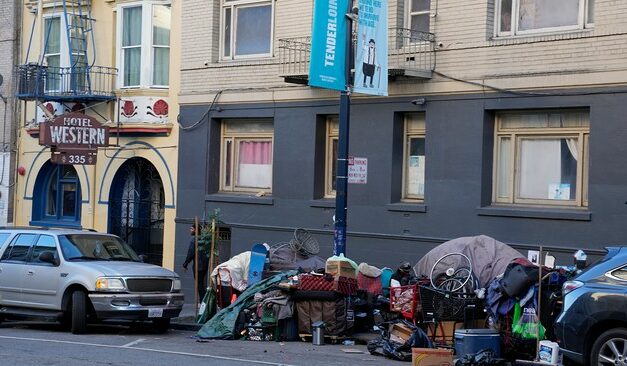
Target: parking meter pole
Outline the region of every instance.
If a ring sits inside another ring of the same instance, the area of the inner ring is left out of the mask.
[[[336,203],[334,241],[334,255],[346,254],[346,236],[347,204],[347,187],[348,165],[348,142],[349,124],[350,102],[350,96],[344,90],[340,98],[340,116],[339,127],[338,152],[336,182]]]
[[[199,282],[198,273],[198,235],[199,223],[198,218],[199,217],[195,216],[194,227],[194,241],[195,245],[194,270],[194,298],[195,314],[198,314],[198,280]]]
[[[346,10],[347,22],[347,29],[345,42],[346,52],[345,63],[346,89],[341,92],[340,99],[339,129],[337,158],[336,179],[336,205],[334,229],[334,255],[346,254],[347,203],[348,169],[349,136],[350,116],[350,102],[351,74],[351,67],[353,50],[352,43],[352,18],[350,12],[352,8],[352,1],[350,1]]]

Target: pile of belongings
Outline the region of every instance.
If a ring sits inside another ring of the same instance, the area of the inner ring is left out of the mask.
[[[503,275],[496,278],[488,284],[486,306],[492,327],[500,330],[503,338],[504,348],[510,351],[506,354],[506,358],[534,358],[536,341],[544,339],[555,339],[552,328],[545,326],[553,323],[559,313],[556,292],[560,291],[562,284],[568,279],[563,271],[542,267],[542,281],[540,282],[540,268],[523,257],[510,262]],[[541,297],[539,289],[542,285]]]
[[[412,348],[434,348],[433,344],[425,332],[411,323],[403,320],[383,323],[378,326],[380,333],[379,338],[368,342],[367,347],[368,351],[374,355],[379,355],[388,358],[400,361],[411,361],[412,357]]]
[[[494,278],[504,273],[507,266],[514,260],[523,257],[519,252],[506,244],[484,235],[457,238],[446,242],[436,247],[430,251],[421,259],[417,263],[414,267],[415,272],[418,276],[429,277],[434,264],[441,258],[447,254],[454,253],[459,253],[463,254],[469,258],[472,265],[471,269],[474,277],[478,282],[478,288],[486,287]],[[466,264],[461,262],[462,256],[449,256],[440,264],[444,267],[458,268]]]

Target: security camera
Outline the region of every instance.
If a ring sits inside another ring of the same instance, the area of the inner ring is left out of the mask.
[[[420,106],[424,105],[426,101],[425,98],[418,98],[413,100],[410,102],[414,105]]]
[[[351,10],[351,11],[353,14],[357,14],[359,13],[359,9],[358,6],[353,6]]]
[[[443,48],[444,46],[443,42],[438,42],[437,45],[438,48]]]
[[[204,61],[204,66],[209,66],[210,62],[211,61],[208,60]]]

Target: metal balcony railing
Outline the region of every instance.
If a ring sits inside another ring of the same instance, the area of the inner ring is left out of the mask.
[[[389,39],[388,50],[388,72],[390,77],[404,76],[430,79],[435,66],[435,34],[403,28],[391,28],[388,32]],[[311,46],[311,36],[303,36],[290,38],[279,39],[278,51],[280,68],[279,74],[286,82],[307,84]],[[353,31],[353,47],[357,47],[357,37]]]
[[[284,78],[286,82],[299,83],[306,84],[308,78],[310,57],[311,45],[311,36],[302,36],[304,37],[299,37],[283,39],[279,39],[279,60],[280,67],[279,76]]]
[[[17,79],[17,89],[16,98],[23,100],[40,100],[64,102],[76,102],[103,101],[115,99],[113,88],[118,69],[108,67],[96,66],[74,67],[53,67],[34,64],[17,65],[16,75]]]
[[[407,76],[430,79],[435,66],[435,35],[432,33],[424,32],[403,28],[391,28],[388,33],[389,38],[388,53],[388,68],[390,76]]]

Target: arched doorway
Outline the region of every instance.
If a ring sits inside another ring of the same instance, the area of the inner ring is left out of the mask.
[[[62,165],[52,164],[49,160],[41,168],[37,176],[34,187],[33,196],[32,220],[29,224],[40,226],[56,226],[81,227],[81,202],[82,204],[80,182],[75,168],[71,165]]]
[[[148,160],[141,158],[133,158],[126,161],[119,169],[114,176],[109,196],[109,232],[119,236],[127,242],[137,253],[146,255],[150,264],[162,265],[163,251],[164,208],[165,202],[163,185],[159,174],[156,169]]]

